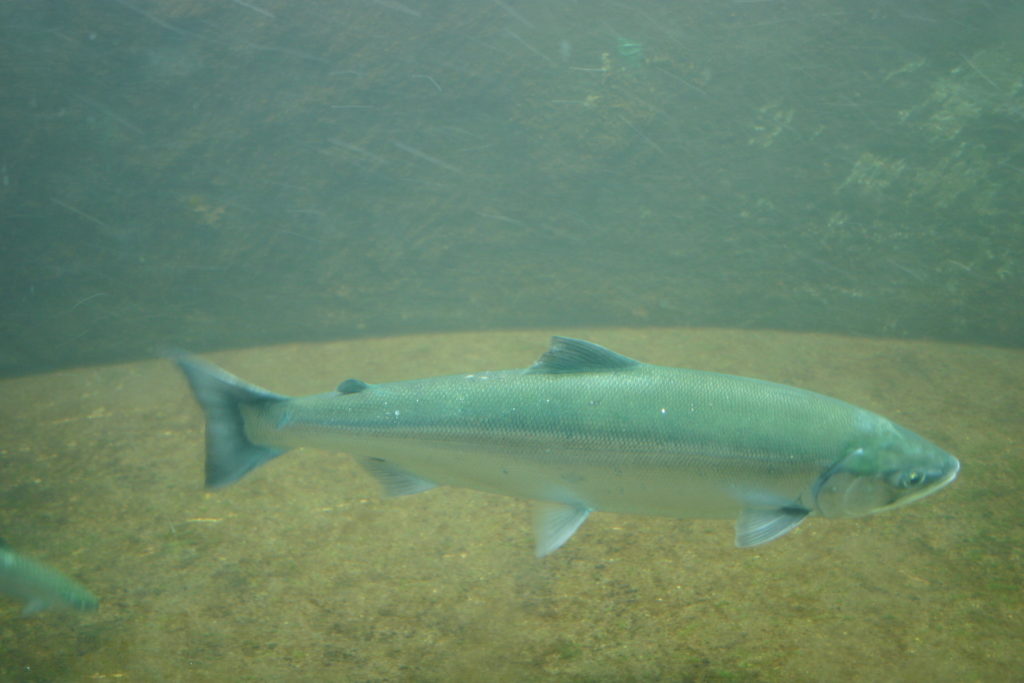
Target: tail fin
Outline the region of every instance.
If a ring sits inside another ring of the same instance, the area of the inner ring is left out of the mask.
[[[240,408],[244,405],[268,404],[288,400],[288,397],[272,393],[254,385],[249,384],[214,365],[191,356],[183,355],[175,359],[187,378],[198,401],[206,415],[206,447],[205,484],[207,488],[219,488],[237,481],[254,468],[285,452],[285,450],[260,445],[251,441],[245,431],[245,422]]]

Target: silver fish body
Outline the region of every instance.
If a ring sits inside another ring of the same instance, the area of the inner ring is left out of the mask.
[[[592,510],[689,518],[737,518],[737,545],[759,545],[785,534],[812,512],[830,517],[859,516],[906,504],[940,488],[954,479],[960,463],[936,446],[880,416],[844,402],[798,388],[742,377],[644,364],[589,342],[555,337],[550,350],[528,369],[473,373],[374,385],[347,379],[332,393],[296,398],[282,397],[245,383],[222,370],[188,357],[178,359],[207,415],[207,485],[215,487],[231,483],[258,465],[295,446],[310,446],[350,453],[394,495],[416,493],[442,484],[538,500],[535,524],[537,555],[545,555],[565,543]]]
[[[25,601],[23,614],[28,615],[53,607],[81,610],[95,610],[100,602],[90,591],[80,584],[54,569],[16,552],[4,543],[0,541],[0,592],[13,598]]]

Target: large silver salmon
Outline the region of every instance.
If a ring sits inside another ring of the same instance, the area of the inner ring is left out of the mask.
[[[393,496],[416,493],[444,484],[535,500],[536,555],[543,556],[563,545],[593,510],[690,518],[736,518],[736,545],[743,547],[766,543],[788,532],[813,512],[829,518],[862,516],[907,504],[940,489],[957,477],[958,460],[921,437],[867,410],[806,390],[749,378],[645,364],[586,341],[554,336],[550,349],[530,368],[463,374],[374,385],[350,378],[331,393],[293,398],[271,393],[191,356],[177,359],[206,414],[206,485],[215,488],[234,482],[259,465],[296,446],[308,446],[351,453]]]

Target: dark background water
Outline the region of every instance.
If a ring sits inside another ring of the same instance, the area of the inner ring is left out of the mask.
[[[718,326],[823,331],[1021,346],[1024,234],[1024,4],[945,0],[695,1],[686,2],[365,0],[335,1],[13,0],[0,4],[0,273],[4,294],[0,319],[0,374],[20,374],[71,365],[144,357],[172,345],[196,350],[406,332],[569,325]]]

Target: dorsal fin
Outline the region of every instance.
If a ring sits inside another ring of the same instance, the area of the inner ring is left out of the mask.
[[[369,388],[369,384],[357,379],[351,378],[343,381],[337,388],[338,393],[345,395],[359,393]]]
[[[558,336],[553,336],[550,348],[526,371],[531,374],[565,374],[574,373],[605,372],[629,368],[640,364],[640,362],[588,341]]]

